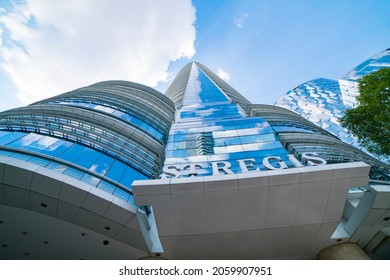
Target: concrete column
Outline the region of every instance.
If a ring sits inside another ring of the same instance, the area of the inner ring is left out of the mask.
[[[318,259],[323,260],[370,260],[370,257],[366,254],[364,250],[354,243],[342,243],[344,244],[340,244],[329,247],[322,250],[318,255]]]

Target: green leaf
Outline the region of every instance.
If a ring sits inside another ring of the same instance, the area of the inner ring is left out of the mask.
[[[358,138],[362,146],[372,153],[379,155],[386,156],[390,156],[390,68],[383,68],[375,72],[365,76],[358,80],[358,87],[360,95],[356,98],[360,105],[357,107],[346,111],[345,116],[340,119],[342,125]]]

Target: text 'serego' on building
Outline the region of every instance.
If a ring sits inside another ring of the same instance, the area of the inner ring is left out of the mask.
[[[338,246],[343,246],[353,258],[387,258],[383,253],[390,230],[390,188],[388,184],[390,173],[388,165],[341,141],[337,137],[290,110],[274,106],[253,104],[202,64],[194,62],[185,66],[178,74],[164,95],[144,85],[122,81],[101,82],[22,107],[0,113],[0,259],[140,259],[150,256],[168,259],[300,259],[337,258]]]

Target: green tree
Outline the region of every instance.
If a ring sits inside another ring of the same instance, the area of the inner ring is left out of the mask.
[[[390,68],[383,68],[375,72],[365,76],[358,80],[358,87],[360,94],[357,98],[359,105],[355,108],[347,110],[345,116],[340,119],[342,125],[358,138],[360,143],[370,152],[374,154],[386,156],[390,156]]]

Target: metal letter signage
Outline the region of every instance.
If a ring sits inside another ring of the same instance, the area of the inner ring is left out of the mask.
[[[183,178],[197,176],[199,170],[210,167],[211,164],[212,176],[228,174],[235,174],[231,169],[232,164],[228,161],[219,161],[217,162],[209,162],[209,166],[205,167],[204,164],[195,163],[180,165],[171,165],[164,167],[161,177],[162,179],[177,178]],[[308,166],[323,165],[327,164],[326,160],[319,157],[315,152],[306,152],[302,154],[302,163],[293,155],[287,155],[289,161],[297,168]],[[262,161],[263,166],[268,170],[280,170],[289,168],[285,162],[278,156],[267,156]],[[254,158],[250,158],[248,159],[239,159],[237,162],[240,168],[239,173],[257,172],[261,172],[260,168],[255,166],[256,162]]]
[[[255,160],[254,158],[249,158],[251,159],[247,159],[237,160],[237,161],[239,164],[241,171],[244,172],[260,171],[260,169],[258,168],[252,169],[254,168]],[[247,168],[251,168],[250,170]]]

